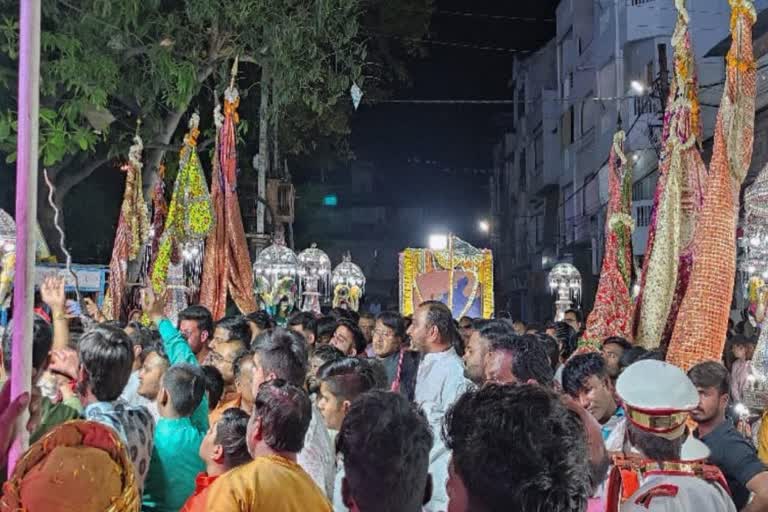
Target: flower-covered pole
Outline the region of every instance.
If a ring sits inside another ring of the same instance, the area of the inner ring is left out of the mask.
[[[31,390],[31,357],[33,329],[34,268],[36,242],[34,234],[37,204],[39,97],[41,1],[37,0],[26,0],[20,3],[19,44],[18,113],[16,200],[15,216],[17,231],[14,295],[14,323],[12,348],[11,400]],[[8,474],[12,472],[16,462],[26,449],[28,443],[27,412],[20,416],[9,455]]]

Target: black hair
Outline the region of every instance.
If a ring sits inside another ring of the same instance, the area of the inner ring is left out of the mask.
[[[229,340],[227,341],[237,340],[241,341],[244,345],[247,348],[252,336],[250,328],[245,318],[241,316],[229,316],[222,319],[215,323],[215,328],[221,328],[229,331]]]
[[[329,344],[325,344],[317,347],[313,352],[311,357],[321,359],[324,364],[330,361],[334,361],[342,359],[346,357],[344,353],[340,351],[337,347]]]
[[[253,341],[253,352],[259,359],[259,364],[265,373],[273,372],[278,378],[283,379],[295,386],[302,386],[307,373],[308,361],[307,345],[303,335],[283,328],[275,328],[263,332]]]
[[[504,351],[513,354],[511,372],[519,382],[526,382],[533,379],[540,385],[550,387],[553,383],[554,371],[551,365],[550,360],[543,346],[536,335],[527,335],[519,336],[508,332],[506,335],[490,340],[489,352]]]
[[[737,346],[746,347],[754,346],[756,341],[744,335],[736,335],[731,338],[730,343],[732,348]]]
[[[696,365],[689,370],[687,375],[696,388],[716,388],[720,395],[729,394],[730,384],[730,376],[725,366],[718,362],[712,361],[706,361]]]
[[[336,329],[343,326],[350,330],[352,334],[353,338],[354,347],[358,355],[359,354],[363,354],[365,351],[367,346],[367,342],[361,330],[357,324],[349,320],[345,319],[340,319],[337,323]]]
[[[261,310],[247,314],[245,317],[246,320],[255,324],[256,324],[259,329],[264,330],[270,329],[275,327],[275,323],[271,316],[265,311]]]
[[[574,309],[572,307],[572,309],[565,310],[564,315],[570,314],[569,313],[574,315],[578,323],[583,325],[583,314],[580,310]]]
[[[144,349],[154,344],[159,336],[159,333],[142,325],[138,322],[133,321],[128,323],[126,328],[131,328],[132,332],[127,334],[132,343],[133,347],[140,347],[144,352]]]
[[[578,334],[575,329],[565,322],[556,322],[555,325],[556,332],[555,337],[560,345],[561,349],[561,360],[568,360],[577,347],[578,341]]]
[[[87,381],[80,384],[83,386],[87,385],[97,400],[107,402],[115,401],[122,392],[130,377],[134,356],[131,340],[123,330],[117,327],[98,325],[84,334],[79,341],[79,355],[81,364],[87,375]]]
[[[606,345],[613,344],[620,346],[624,351],[630,350],[633,346],[629,341],[622,337],[616,336],[612,336],[604,339],[602,343],[603,349]]]
[[[358,321],[362,319],[375,320],[375,316],[370,312],[368,311],[364,311],[358,315]]]
[[[659,349],[653,349],[655,350],[648,351],[641,355],[638,359],[638,361],[643,360],[651,360],[664,361],[665,359],[663,352]]]
[[[216,367],[209,365],[204,365],[201,368],[205,376],[205,385],[208,398],[209,410],[214,410],[217,406],[223,394],[224,388],[224,381],[220,372]]]
[[[557,369],[560,363],[560,358],[559,360],[560,352],[557,341],[551,336],[542,333],[538,333],[537,337],[545,351],[549,359],[549,363],[553,370]]]
[[[342,401],[347,400],[351,401],[361,394],[376,387],[376,379],[372,367],[364,360],[353,357],[347,357],[340,360],[326,363],[318,369],[317,380],[327,385],[333,395]]]
[[[153,340],[153,342],[142,348],[142,351],[139,357],[142,363],[143,363],[150,354],[155,353],[164,360],[170,365],[170,360],[165,350],[164,343],[163,345],[162,340]]]
[[[564,391],[573,397],[577,397],[583,388],[585,383],[590,377],[595,376],[601,380],[608,378],[608,374],[605,362],[601,354],[593,352],[589,353],[576,355],[567,362],[562,373],[562,386]]]
[[[301,326],[302,330],[308,331],[313,334],[316,341],[318,334],[317,321],[312,313],[299,311],[292,314],[289,318],[287,323],[288,327]]]
[[[196,321],[198,330],[202,332],[206,330],[211,338],[213,335],[214,325],[211,312],[203,306],[199,305],[192,305],[179,312],[178,317],[179,324],[183,320],[191,320]]]
[[[500,343],[500,340],[511,337],[516,335],[510,324],[502,320],[484,320],[481,322],[477,322],[474,327],[477,332],[479,337],[486,341],[490,345]]]
[[[206,379],[205,375],[199,366],[186,363],[177,363],[166,370],[163,376],[163,386],[167,391],[174,409],[179,416],[184,417],[189,417],[199,405],[205,393],[206,389],[205,383]]]
[[[252,359],[252,353],[247,350],[241,350],[236,353],[233,359],[233,374],[236,380],[241,376],[242,369],[245,363]]]
[[[428,326],[436,326],[442,340],[452,345],[456,343],[457,338],[461,339],[453,319],[452,313],[448,307],[443,303],[438,301],[425,301],[420,304],[418,308],[426,308],[426,319]]]
[[[333,317],[337,321],[344,319],[346,319],[356,323],[357,319],[351,310],[338,307],[331,309],[329,315]]]
[[[43,370],[47,364],[53,341],[53,333],[50,325],[44,320],[36,315],[33,320],[32,367],[35,371]],[[12,329],[9,325],[3,336],[3,365],[6,372],[11,373],[12,351]],[[13,319],[10,324],[13,325]]]
[[[629,349],[624,351],[619,361],[619,365],[621,369],[625,369],[632,364],[640,360],[647,354],[648,354],[648,350],[641,346],[633,346]]]
[[[326,336],[332,336],[336,329],[337,321],[335,317],[329,316],[325,316],[317,319],[317,335],[319,339]]]
[[[336,439],[336,450],[343,455],[344,472],[350,495],[361,510],[368,512],[420,512],[428,479],[429,456],[433,443],[433,436],[429,425],[422,411],[400,394],[376,390],[362,394],[354,401],[343,421]]]
[[[661,464],[667,461],[680,460],[683,442],[687,436],[683,435],[675,439],[670,440],[642,430],[629,422],[629,437],[633,446],[640,450],[645,457]]]
[[[282,379],[277,378],[263,383],[259,388],[254,401],[253,417],[261,419],[262,438],[267,445],[274,450],[292,453],[297,453],[302,450],[306,433],[309,427],[312,415],[311,400],[301,387],[293,385]]]
[[[526,326],[526,330],[529,331],[533,331],[537,333],[543,332],[543,328],[541,324],[537,323],[531,323],[527,325]]]
[[[252,459],[247,446],[247,428],[249,419],[249,415],[241,409],[233,407],[225,410],[216,424],[216,430],[214,443],[222,446],[224,462],[224,465],[228,470],[244,464],[250,462]]]
[[[445,416],[443,435],[448,449],[452,451],[453,467],[467,490],[470,509],[488,512],[506,512],[512,510],[545,510],[549,512],[584,510],[591,490],[589,459],[583,427],[577,416],[569,411],[554,392],[538,385],[520,385],[514,386],[490,384],[478,390],[468,391],[457,400]]]
[[[376,322],[381,322],[386,327],[392,330],[396,336],[402,340],[404,340],[406,336],[406,332],[405,319],[397,312],[386,311],[379,314],[376,318]]]

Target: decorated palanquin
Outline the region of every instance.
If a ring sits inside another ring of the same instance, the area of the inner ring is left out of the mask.
[[[620,336],[631,340],[632,314],[632,304],[630,290],[633,266],[631,241],[634,224],[631,215],[632,168],[627,165],[627,158],[623,149],[625,135],[624,131],[618,131],[614,137],[609,159],[609,201],[607,210],[605,250],[597,293],[593,309],[587,320],[586,331],[580,343],[582,351],[598,348],[604,339],[611,336]]]
[[[253,290],[260,309],[264,309],[277,321],[278,325],[284,326],[297,301],[301,295],[299,274],[300,270],[299,262],[296,254],[285,245],[284,236],[281,229],[275,235],[274,243],[261,251],[256,258],[252,267],[253,279]]]
[[[403,315],[412,315],[418,305],[425,301],[434,300],[445,303],[453,313],[454,318],[469,316],[475,318],[491,318],[494,311],[493,259],[491,250],[476,248],[457,237],[450,237],[448,248],[444,250],[436,250],[420,248],[409,248],[400,253],[399,261],[400,273],[400,310]]]
[[[354,311],[358,311],[360,303],[365,291],[366,278],[361,268],[351,261],[351,256],[348,252],[343,258],[343,260],[333,271],[331,277],[331,285],[333,289],[333,300],[332,304],[334,308],[340,308]]]
[[[726,59],[726,81],[717,118],[713,153],[703,205],[694,234],[693,262],[688,289],[680,307],[666,359],[685,370],[702,361],[720,359],[725,342],[736,272],[736,232],[739,209],[739,193],[750,164],[754,138],[754,121],[756,86],[756,72],[752,44],[752,26],[757,18],[754,6],[750,0],[730,0],[732,44]]]
[[[654,199],[651,223],[635,313],[634,342],[650,350],[668,344],[679,308],[688,286],[693,259],[693,233],[702,204],[707,172],[699,150],[701,135],[700,109],[694,53],[688,28],[689,18],[683,0],[676,0],[678,15],[677,23],[672,39],[674,51],[674,72],[664,121],[659,179]]]

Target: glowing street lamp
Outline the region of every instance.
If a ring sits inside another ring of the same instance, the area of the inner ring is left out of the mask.
[[[448,247],[448,235],[444,234],[431,234],[428,239],[429,243],[429,248],[432,250],[446,250]]]
[[[489,233],[490,231],[490,225],[489,221],[483,219],[478,222],[478,229],[484,233]]]
[[[636,80],[632,80],[630,84],[630,86],[633,92],[638,95],[643,95],[647,92],[647,88],[645,84],[644,84],[640,81]]]

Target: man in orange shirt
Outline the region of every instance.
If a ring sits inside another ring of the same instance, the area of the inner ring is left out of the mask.
[[[207,512],[331,512],[332,508],[324,494],[311,478],[296,462],[298,453],[302,448],[312,415],[311,403],[306,393],[301,389],[280,379],[275,379],[262,383],[255,398],[254,411],[249,423],[246,438],[253,461],[230,471],[217,479],[208,491]]]
[[[199,451],[200,456],[206,464],[206,472],[199,474],[196,479],[196,485],[194,493],[189,498],[180,512],[205,512],[209,488],[217,478],[231,469],[249,463],[252,459],[247,447],[246,436],[249,417],[242,409],[231,408],[223,412],[218,422],[211,425],[201,444]]]

